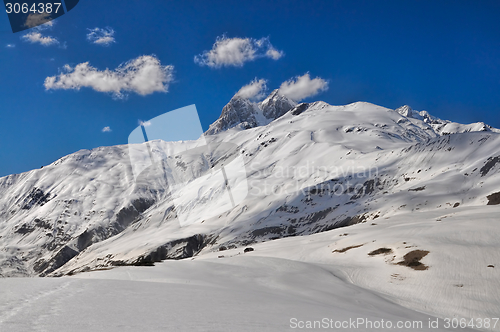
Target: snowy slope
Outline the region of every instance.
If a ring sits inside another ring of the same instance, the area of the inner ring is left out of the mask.
[[[444,210],[406,212],[364,223],[307,236],[285,238],[253,245],[254,251],[244,254],[240,248],[227,250],[222,253],[206,253],[195,258],[199,260],[211,259],[223,255],[222,260],[242,256],[279,258],[333,267],[340,270],[343,280],[380,294],[386,298],[407,307],[439,317],[497,317],[500,304],[500,244],[498,240],[500,233],[498,215],[500,209],[498,206],[466,207],[448,208]],[[405,260],[404,256],[414,251],[429,252],[413,267],[400,264]],[[497,323],[496,331],[500,329]]]
[[[245,161],[249,190],[248,197],[232,209],[208,219],[202,209],[197,222],[184,228],[177,220],[173,203],[169,200],[159,202],[144,213],[144,217],[116,236],[93,245],[63,267],[58,273],[75,272],[117,264],[131,264],[170,258],[187,257],[199,252],[244,245],[289,236],[310,234],[407,211],[444,210],[453,206],[485,206],[488,201],[487,196],[499,190],[498,159],[488,159],[500,155],[499,142],[500,136],[493,133],[471,133],[425,138],[426,132],[417,126],[407,123],[403,126],[397,123],[401,116],[394,111],[364,103],[338,107],[317,103],[308,111],[295,116],[290,112],[267,126],[244,130],[230,130],[212,140],[223,139],[236,144]],[[204,196],[199,197],[200,183],[193,181],[185,184],[183,191],[186,197],[192,197],[189,207],[205,203]],[[224,194],[224,187],[210,192],[211,197]]]
[[[74,272],[111,265],[140,264],[167,258],[191,257],[201,250],[216,250],[220,247],[239,246],[286,236],[311,234],[403,211],[443,209],[457,203],[469,206],[486,205],[488,195],[498,191],[497,159],[487,159],[500,155],[497,134],[492,131],[441,136],[413,114],[395,111],[367,103],[356,103],[344,106],[332,106],[322,102],[297,105],[269,124],[245,130],[236,127],[205,138],[212,148],[165,159],[162,164],[148,170],[136,182],[131,174],[127,146],[106,147],[75,153],[41,169],[0,179],[0,207],[2,252],[0,274],[7,276]],[[207,206],[207,196],[215,202],[226,194],[225,188],[218,183],[207,182],[205,176],[225,160],[235,158],[243,161],[248,184],[248,193],[245,199],[229,210],[216,215]],[[162,151],[185,150],[200,145],[196,142],[174,142],[152,141],[153,152],[161,155]],[[270,110],[267,114],[279,114],[273,106],[285,105],[283,111],[292,106],[274,92],[257,109]],[[174,204],[168,183],[174,175],[182,179],[181,200]],[[179,222],[178,215],[187,214],[196,222],[186,226]]]
[[[117,269],[78,274],[72,277],[54,278],[14,278],[0,279],[0,329],[16,330],[85,331],[159,330],[196,331],[216,330],[221,331],[278,331],[291,329],[295,322],[343,322],[361,319],[372,322],[419,324],[423,327],[403,329],[414,331],[474,330],[469,328],[450,329],[445,327],[446,318],[466,319],[468,324],[471,318],[481,319],[497,317],[500,303],[499,271],[500,257],[498,219],[499,207],[492,206],[449,209],[444,215],[440,211],[405,213],[377,220],[376,224],[364,223],[307,236],[290,237],[253,245],[254,251],[243,253],[243,248],[229,249],[223,252],[207,252],[191,259],[159,263],[154,267],[121,267]],[[416,269],[398,264],[405,255],[415,250],[429,251],[420,261],[426,269]],[[356,330],[374,331],[364,322]],[[439,328],[429,328],[428,323],[437,319]],[[382,248],[391,250],[374,255],[370,254]],[[387,331],[395,330],[386,326],[375,330]],[[495,328],[478,330],[496,331],[500,328],[497,323]]]

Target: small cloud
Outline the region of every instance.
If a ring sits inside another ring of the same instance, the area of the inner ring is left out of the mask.
[[[26,21],[25,26],[32,28],[30,32],[20,37],[23,40],[32,43],[38,43],[44,46],[58,45],[65,50],[66,47],[66,41],[61,45],[58,39],[54,37],[50,36],[43,35],[42,32],[46,30],[52,29],[55,23],[47,12],[40,14],[30,14]]]
[[[282,57],[284,53],[275,49],[270,42],[268,38],[255,39],[251,38],[228,38],[224,35],[217,38],[211,50],[202,52],[204,53],[196,56],[195,55],[194,62],[201,66],[207,66],[213,68],[219,68],[223,66],[232,66],[239,67],[243,66],[246,62],[265,57],[277,60]]]
[[[122,98],[126,97],[127,92],[133,92],[143,96],[151,94],[155,92],[168,92],[169,85],[173,80],[173,65],[162,66],[159,60],[154,56],[148,56],[144,55],[120,65],[119,67],[114,70],[107,69],[103,70],[99,70],[93,67],[87,62],[78,64],[74,68],[68,65],[63,66],[64,72],[56,76],[46,78],[44,84],[46,90],[54,90],[58,89],[69,90],[78,90],[83,87],[87,87],[99,92],[112,93],[115,98]]]
[[[114,33],[116,32],[111,28],[108,27],[103,29],[99,28],[89,29],[88,28],[89,32],[87,35],[87,40],[94,44],[105,46],[108,46],[115,42]]]
[[[17,46],[14,44],[8,44],[4,47],[9,48],[14,48]]]
[[[102,131],[103,133],[107,132],[111,132],[112,131],[110,127],[108,126],[107,126],[103,128]]]
[[[49,36],[44,36],[39,32],[35,30],[27,34],[22,36],[21,39],[33,43],[38,43],[44,46],[48,46],[52,45],[59,44],[59,42],[56,38]]]
[[[279,89],[279,93],[293,100],[298,101],[302,100],[308,97],[313,96],[317,94],[322,91],[326,91],[328,88],[328,82],[323,79],[318,77],[311,80],[309,73],[307,73],[302,76],[298,76],[282,83]]]
[[[145,127],[147,127],[151,125],[151,122],[149,121],[144,121],[146,122],[139,120],[139,125]]]
[[[283,51],[279,51],[272,47],[270,47],[266,52],[266,56],[273,59],[273,60],[277,60],[284,56],[284,52]]]
[[[266,84],[267,80],[263,79],[259,79],[259,80],[256,78],[248,84],[242,87],[236,94],[236,96],[237,96],[248,99],[255,100],[259,100],[265,97],[265,92],[267,88]]]
[[[36,27],[40,30],[44,30],[49,28],[53,26],[54,24],[53,19],[51,18],[49,13],[38,13],[34,14],[29,14],[26,21],[25,26],[25,27],[29,28],[33,28]]]

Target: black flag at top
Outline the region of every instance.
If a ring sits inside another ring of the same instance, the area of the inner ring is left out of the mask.
[[[4,0],[5,9],[8,16],[13,33],[19,32],[28,29],[38,26],[53,20],[63,15],[73,9],[78,4],[79,0],[54,0],[50,1],[30,0]]]

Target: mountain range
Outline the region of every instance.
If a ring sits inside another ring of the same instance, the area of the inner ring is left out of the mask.
[[[62,158],[47,166],[21,174],[10,175],[0,179],[0,275],[4,277],[21,276],[58,276],[127,265],[150,265],[166,259],[180,259],[244,248],[262,242],[288,237],[307,236],[361,223],[374,224],[379,220],[406,213],[438,211],[443,214],[464,207],[482,207],[500,203],[500,131],[483,123],[461,124],[439,119],[424,111],[417,112],[407,105],[394,110],[364,102],[359,102],[343,106],[333,106],[321,101],[299,104],[275,91],[259,104],[235,95],[223,109],[221,115],[198,141],[181,142],[147,141],[152,151],[172,151],[181,146],[188,152],[169,157],[141,174],[137,179],[132,175],[127,145],[82,150]],[[219,202],[227,195],[228,182],[204,182],[200,180],[229,164],[231,160],[240,160],[240,171],[245,173],[245,190],[229,208],[213,212],[206,201]],[[182,178],[182,188],[177,191],[177,202],[166,174],[175,174]],[[186,214],[192,220],[187,224],[178,221]],[[205,143],[210,149],[198,149]]]

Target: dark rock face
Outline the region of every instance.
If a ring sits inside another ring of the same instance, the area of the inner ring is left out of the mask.
[[[261,109],[264,116],[268,119],[274,120],[280,117],[286,113],[291,109],[295,107],[296,103],[288,98],[279,94],[277,88],[259,105]]]
[[[47,260],[40,259],[35,263],[34,270],[41,276],[45,276],[61,267],[88,247],[97,242],[101,241],[119,233],[140,217],[141,213],[145,211],[154,204],[154,200],[144,198],[140,198],[132,201],[129,206],[123,208],[117,213],[115,227],[107,229],[100,227],[86,230],[72,240],[72,244],[63,246],[51,259]],[[28,225],[24,225],[17,231],[21,233],[32,231]],[[39,219],[35,226],[44,228]],[[54,248],[48,248],[52,251],[58,247],[54,242]],[[68,242],[72,239],[67,239]]]
[[[482,177],[488,174],[493,167],[498,163],[500,163],[500,156],[495,156],[497,157],[490,157],[483,167],[480,169],[480,173]]]
[[[309,104],[307,103],[302,103],[293,108],[293,110],[291,112],[292,115],[298,115],[304,112],[309,106]]]
[[[30,192],[24,200],[22,205],[21,208],[24,209],[30,209],[34,206],[37,205],[42,206],[50,200],[50,194],[45,194],[41,189],[34,187]]]
[[[128,226],[139,217],[141,213],[145,211],[154,204],[155,201],[142,198],[132,201],[130,206],[123,208],[118,212],[116,222],[124,228]]]
[[[134,206],[130,206],[123,208],[118,212],[117,217],[117,223],[121,225],[124,229],[125,228],[137,218],[140,214],[135,208]]]
[[[207,243],[207,238],[203,235],[198,234],[190,237],[169,242],[159,247],[155,250],[144,256],[142,256],[132,262],[114,261],[111,265],[118,266],[128,265],[143,266],[152,266],[156,262],[160,262],[167,259],[172,259],[177,260],[192,257],[200,251]]]
[[[92,244],[93,236],[93,232],[89,232],[88,230],[85,230],[83,233],[78,236],[77,241],[77,248],[81,251],[83,250]]]
[[[370,252],[368,255],[373,256],[383,254],[383,255],[392,254],[393,250],[391,248],[387,248],[383,247]]]
[[[208,135],[215,134],[241,124],[246,128],[252,128],[258,126],[258,123],[255,115],[258,111],[257,106],[249,100],[241,97],[235,96],[231,100],[223,109],[221,115],[218,120],[211,125],[206,133]]]
[[[32,227],[31,227],[27,224],[23,224],[22,226],[18,228],[15,232],[16,233],[23,235],[30,233],[36,228]]]
[[[41,259],[35,263],[34,268],[35,271],[38,272],[41,277],[45,276],[50,273],[56,270],[65,264],[74,257],[78,255],[78,251],[73,249],[68,246],[63,246],[59,251],[54,257],[48,261]]]

